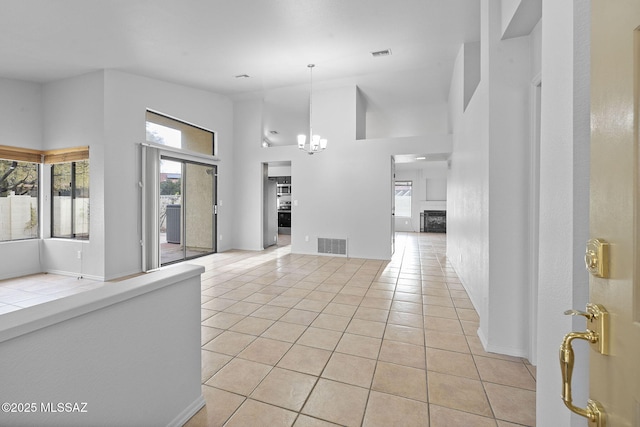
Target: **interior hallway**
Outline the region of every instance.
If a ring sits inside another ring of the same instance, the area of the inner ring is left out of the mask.
[[[290,246],[274,246],[263,252],[231,251],[189,261],[206,267],[202,279],[202,372],[203,394],[208,404],[188,422],[187,426],[327,426],[331,425],[368,426],[499,426],[535,425],[535,368],[522,359],[485,353],[477,336],[478,316],[454,271],[447,265],[445,234],[397,233],[395,254],[391,262],[290,254]]]

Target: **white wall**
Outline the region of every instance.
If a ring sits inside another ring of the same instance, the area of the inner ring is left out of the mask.
[[[544,0],[542,23],[542,104],[540,220],[540,249],[538,317],[537,423],[542,426],[584,426],[584,418],[571,415],[559,397],[561,380],[557,359],[557,349],[564,335],[572,330],[583,330],[585,322],[562,315],[569,308],[584,309],[588,292],[588,279],[582,259],[588,234],[589,164],[589,23],[590,5],[589,1],[569,2],[558,2],[554,0]],[[576,360],[581,360],[574,371],[573,386],[575,403],[584,404],[588,387],[588,347],[579,346],[576,350]]]
[[[410,154],[449,153],[451,149],[451,137],[443,132],[414,137],[356,140],[356,123],[357,87],[350,85],[345,87],[314,91],[314,131],[328,138],[329,145],[326,151],[311,156],[292,146],[261,149],[261,100],[239,101],[234,104],[234,115],[236,134],[236,157],[234,181],[242,196],[237,199],[235,223],[236,237],[236,248],[257,250],[261,248],[262,207],[261,196],[261,164],[265,162],[290,161],[293,190],[292,225],[292,251],[296,253],[317,254],[317,237],[345,238],[349,239],[349,256],[389,260],[391,244],[391,182],[390,159],[393,154]]]
[[[56,273],[79,275],[100,280],[105,277],[105,218],[103,206],[105,185],[104,174],[104,76],[102,72],[94,72],[77,77],[49,83],[43,86],[43,129],[45,149],[55,149],[82,146],[89,146],[90,158],[90,241],[81,241],[65,239],[50,239],[50,234],[45,234],[45,239],[42,243],[42,256],[43,270]],[[44,196],[44,206],[42,218],[45,224],[50,224],[50,187],[43,188]],[[78,251],[82,251],[81,260],[77,255]]]
[[[531,76],[530,43],[529,37],[501,40],[501,9],[498,0],[484,0],[481,7],[481,81],[466,110],[462,113],[465,49],[461,50],[453,76],[450,101],[453,114],[454,149],[449,179],[448,216],[448,256],[459,274],[480,316],[479,336],[488,351],[526,357],[529,351],[529,325],[526,313],[529,306],[528,254],[529,154],[530,135],[529,124],[529,96]]]
[[[218,219],[218,234],[228,234],[232,226],[233,186],[233,150],[232,103],[228,98],[209,92],[115,71],[105,71],[104,96],[104,172],[105,176],[104,211],[106,236],[105,241],[105,277],[113,278],[141,271],[140,189],[138,185],[140,178],[140,143],[145,141],[145,110],[151,109],[216,132],[218,144]],[[218,240],[218,251],[225,251],[232,247],[230,240]]]

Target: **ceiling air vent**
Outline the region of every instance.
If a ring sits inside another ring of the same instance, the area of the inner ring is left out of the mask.
[[[389,49],[385,49],[387,50],[383,50],[371,52],[372,56],[375,57],[380,57],[387,56],[391,55],[391,50]]]

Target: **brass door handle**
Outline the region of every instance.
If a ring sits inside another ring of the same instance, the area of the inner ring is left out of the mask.
[[[564,337],[560,350],[560,362],[562,377],[562,398],[565,405],[568,409],[577,414],[587,418],[590,427],[605,427],[605,415],[602,406],[596,401],[589,399],[587,404],[587,408],[581,408],[572,404],[571,382],[574,364],[574,354],[571,342],[575,339],[583,339],[593,344],[597,342],[598,338],[594,332],[588,330],[585,332],[571,332]]]
[[[594,349],[602,354],[608,354],[608,313],[602,305],[588,303],[586,312],[574,310],[567,310],[564,314],[571,315],[580,315],[585,317],[587,322],[587,329],[583,332],[571,332],[566,334],[561,345],[559,354],[562,379],[562,398],[565,405],[568,409],[577,414],[587,418],[590,427],[606,427],[606,419],[604,410],[601,404],[595,400],[589,399],[586,408],[581,408],[573,405],[571,388],[574,363],[574,352],[572,346],[572,340],[579,339],[589,342]]]

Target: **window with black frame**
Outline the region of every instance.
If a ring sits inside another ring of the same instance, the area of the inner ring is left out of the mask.
[[[89,239],[90,208],[89,179],[89,159],[69,162],[51,164],[51,190],[52,194],[51,203],[51,235],[58,238]]]

